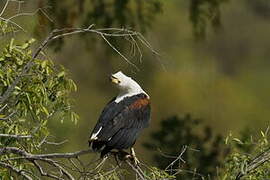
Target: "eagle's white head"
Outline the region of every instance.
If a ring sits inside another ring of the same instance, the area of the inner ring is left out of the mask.
[[[127,76],[120,71],[116,73],[111,75],[110,78],[111,82],[115,84],[118,89],[120,90],[119,94],[116,99],[115,102],[120,102],[123,98],[131,96],[142,93],[146,94],[148,96],[145,92],[136,81],[135,81],[130,77]]]

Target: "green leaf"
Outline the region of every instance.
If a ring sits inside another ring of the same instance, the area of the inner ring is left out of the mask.
[[[14,38],[12,38],[9,45],[9,51],[12,51],[13,48]]]
[[[57,74],[58,79],[59,78],[65,76],[65,71],[61,71],[61,72]]]
[[[48,116],[49,116],[49,112],[48,112],[47,108],[46,108],[43,106],[41,106],[43,112]]]
[[[241,140],[237,138],[233,138],[233,140],[240,144],[244,144]]]
[[[22,45],[21,48],[24,49],[28,48],[30,46],[28,45],[30,44],[26,43]]]
[[[48,61],[47,60],[43,60],[41,63],[41,67],[44,69],[47,65]]]
[[[27,42],[30,44],[34,43],[36,40],[37,39],[32,38]]]
[[[11,54],[7,53],[6,55],[5,53],[5,57],[9,57],[8,58],[12,57]]]

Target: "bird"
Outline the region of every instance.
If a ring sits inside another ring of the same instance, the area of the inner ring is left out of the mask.
[[[131,157],[137,164],[139,162],[137,158],[133,147],[138,137],[142,130],[149,126],[150,122],[150,114],[151,112],[150,99],[149,95],[145,92],[137,82],[120,71],[116,73],[109,76],[109,80],[116,86],[120,93],[110,101],[107,104],[104,108],[92,132],[88,141],[91,148],[95,151],[99,151],[101,158],[105,157],[113,150],[118,150],[118,152],[125,152],[124,149],[130,149],[130,154],[128,153],[127,157]]]

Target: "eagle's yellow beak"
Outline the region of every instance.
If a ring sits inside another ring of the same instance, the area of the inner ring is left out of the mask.
[[[119,84],[120,82],[120,80],[119,80],[113,76],[110,76],[110,80],[112,83]]]

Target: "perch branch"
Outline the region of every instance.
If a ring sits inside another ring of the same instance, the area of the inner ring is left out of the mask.
[[[59,158],[77,158],[79,156],[91,153],[94,152],[91,149],[83,150],[70,153],[60,153],[42,154],[34,154],[28,153],[25,151],[16,147],[3,147],[5,148],[0,148],[0,155],[8,154],[10,153],[19,155],[26,159],[33,159],[38,160],[44,158],[48,158],[52,159]]]

